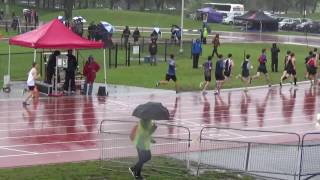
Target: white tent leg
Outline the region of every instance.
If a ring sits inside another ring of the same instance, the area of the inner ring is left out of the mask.
[[[35,48],[34,51],[34,57],[33,62],[36,62],[36,54],[37,52]]]

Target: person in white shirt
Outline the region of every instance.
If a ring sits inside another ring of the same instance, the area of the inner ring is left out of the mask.
[[[32,97],[36,97],[38,93],[38,91],[35,85],[35,81],[41,76],[37,73],[38,64],[34,62],[32,65],[32,67],[28,74],[27,84],[28,88],[28,89],[30,93],[23,103],[23,106],[29,105],[28,102],[28,100]]]

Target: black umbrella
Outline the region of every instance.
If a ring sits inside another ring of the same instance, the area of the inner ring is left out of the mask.
[[[145,104],[142,104],[136,107],[132,114],[133,116],[146,120],[169,120],[169,110],[160,103],[154,102],[149,102]]]

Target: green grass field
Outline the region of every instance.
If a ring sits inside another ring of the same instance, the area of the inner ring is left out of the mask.
[[[86,161],[88,162],[70,163],[39,166],[38,166],[4,169],[0,169],[0,179],[21,180],[65,180],[129,180],[133,179],[131,175],[128,171],[127,167],[117,167],[121,164],[116,163],[106,162],[106,167],[114,167],[111,169],[117,169],[117,171],[111,171],[100,167],[101,164],[97,161]],[[238,176],[234,174],[226,172],[225,173],[211,172],[206,173],[198,177],[191,175],[185,170],[177,172],[179,174],[170,174],[162,172],[146,167],[143,172],[148,180],[215,180],[221,179],[240,180],[249,180],[254,178],[246,176]],[[171,164],[179,165],[179,161],[170,160],[165,158],[154,158],[150,161],[154,164],[165,167]]]
[[[116,69],[113,67],[107,69],[107,82],[111,84],[118,84],[154,88],[157,81],[163,79],[167,70],[167,64],[163,62],[159,63],[158,66],[151,66],[148,64],[144,64],[138,65],[137,61],[133,61],[131,67],[120,66]],[[267,67],[269,72],[271,71],[270,58],[270,44],[231,44],[221,44],[220,52],[226,56],[228,53],[232,53],[235,65],[231,80],[225,84],[225,88],[243,87],[241,81],[235,78],[236,75],[240,73],[240,66],[243,60],[244,50],[247,54],[251,54],[251,60],[254,67],[251,73],[251,75],[255,74],[258,66],[258,62],[257,60],[262,48],[268,48],[268,60]],[[177,57],[177,75],[179,82],[182,91],[190,91],[199,90],[199,84],[203,79],[203,72],[202,68],[196,69],[192,69],[192,61],[188,52],[185,54]],[[283,59],[287,50],[290,50],[296,53],[297,65],[298,69],[297,70],[298,80],[300,81],[304,80],[304,74],[305,70],[304,59],[310,49],[304,46],[288,45],[279,45],[281,52],[279,56],[279,73],[269,73],[273,84],[278,84],[283,68]],[[12,46],[12,52],[30,52],[29,54],[23,55],[12,55],[12,79],[17,80],[24,80],[32,62],[32,57],[33,55],[31,49]],[[79,62],[81,69],[85,59],[92,53],[102,67],[103,63],[103,54],[102,50],[84,50],[80,52],[80,58]],[[7,60],[8,56],[0,55],[0,72],[1,78],[7,71]],[[210,54],[212,49],[211,45],[204,46],[204,51],[200,60],[199,65],[202,65]],[[8,47],[4,41],[0,45],[0,54],[7,53]],[[252,86],[262,85],[267,84],[262,76],[261,78],[253,82]],[[97,82],[103,82],[103,71],[101,70],[97,76]],[[119,62],[124,62],[124,52],[120,50],[119,54]],[[163,86],[159,88],[174,89],[174,83],[171,83],[167,86]],[[169,50],[169,53],[173,53],[179,55],[178,51],[178,47]],[[213,82],[210,88],[213,88]],[[214,62],[217,61],[215,57]]]

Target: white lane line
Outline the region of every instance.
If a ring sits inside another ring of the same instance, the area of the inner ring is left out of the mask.
[[[26,153],[34,155],[39,154],[35,152],[21,150],[10,148],[4,147],[0,147],[0,149],[2,149],[6,150],[19,152]]]

